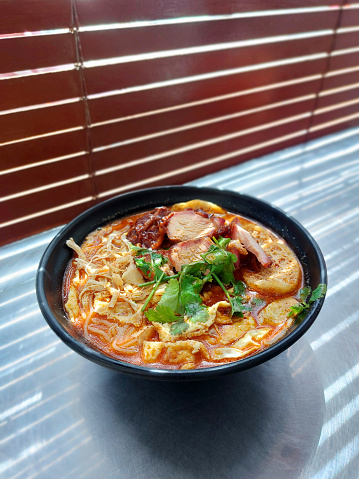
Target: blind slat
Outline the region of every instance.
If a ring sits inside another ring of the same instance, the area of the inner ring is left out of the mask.
[[[313,125],[313,129],[309,132],[308,136],[308,140],[322,137],[325,135],[329,135],[336,132],[350,128],[359,126],[359,109],[354,107],[350,109],[347,108],[343,111],[338,113],[337,115],[333,113],[331,114],[321,115],[321,122],[317,122]],[[341,113],[345,115],[341,117]]]
[[[359,8],[344,8],[342,14],[340,27],[343,28],[357,26],[359,26]]]
[[[86,154],[79,157],[69,158],[68,159],[53,163],[40,165],[29,169],[29,168],[0,176],[2,185],[0,195],[2,197],[19,193],[46,185],[58,182],[82,175],[88,174],[88,159]],[[29,177],[31,177],[31,181],[29,181]]]
[[[66,203],[73,202],[82,198],[92,196],[93,188],[90,179],[86,179],[72,183],[56,187],[6,201],[0,203],[0,213],[1,223],[3,223],[14,220],[21,217],[33,214],[37,212],[51,208],[58,207]]]
[[[314,75],[320,75],[325,67],[327,62],[325,58],[305,63],[305,69],[301,63],[266,69],[265,74],[259,74],[250,72],[227,76],[224,81],[222,77],[206,79],[205,81],[174,85],[153,89],[149,91],[139,91],[99,98],[90,99],[89,104],[92,122],[99,122],[118,117],[124,117],[183,104],[190,102],[205,100],[209,98],[257,88],[263,88],[277,82],[287,82]]]
[[[359,124],[359,100],[356,104],[337,108],[321,114],[315,114],[313,119],[312,128],[318,127],[318,125],[322,125],[330,122],[334,122],[351,115],[358,115],[358,118],[354,122],[355,124]],[[342,129],[342,127],[339,128]]]
[[[325,77],[323,83],[322,90],[324,91],[342,87],[346,85],[348,85],[353,84],[358,82],[359,74],[359,68],[358,70],[338,75]]]
[[[74,70],[68,71],[22,77],[18,78],[6,79],[0,81],[1,110],[7,110],[20,108],[79,97],[82,95],[80,85],[79,71]]]
[[[358,127],[359,123],[358,117],[357,117],[334,124],[328,125],[324,128],[312,131],[309,132],[307,140],[309,141],[312,140],[323,137],[323,136],[330,135],[339,131],[351,128]]]
[[[38,138],[27,141],[10,144],[1,147],[1,162],[2,170],[6,170],[25,166],[30,164],[65,156],[84,151],[87,149],[86,134],[84,130],[77,130],[60,134]]]
[[[18,38],[0,39],[0,73],[4,73],[22,71],[75,63],[76,61],[76,54],[74,36],[69,33],[65,34],[48,35],[34,36],[26,36]]]
[[[359,65],[359,52],[355,52],[353,53],[347,53],[344,55],[336,55],[331,57],[330,62],[330,66],[329,71],[340,70],[347,68],[358,67]]]
[[[265,109],[276,103],[297,98],[302,95],[312,95],[314,99],[321,81],[318,79],[315,81],[307,82],[302,85],[293,85],[277,89],[269,90],[262,92],[221,101],[163,113],[110,124],[105,124],[91,129],[92,145],[94,148],[104,145],[136,138],[147,135],[154,134],[174,128],[184,127],[199,122],[216,120],[216,118],[228,115],[238,115],[238,113],[245,113],[239,119],[233,118],[228,122],[236,122],[240,124],[242,128],[245,128],[246,116],[245,112],[251,109],[260,108],[266,111],[266,116],[268,119],[276,114],[276,109],[275,105],[272,109]],[[293,111],[297,105],[293,102]],[[210,128],[210,126],[206,126],[205,129]]]
[[[291,59],[295,57],[304,57],[308,55],[329,51],[331,39],[330,37],[320,37],[315,39],[305,39],[288,42],[283,42],[273,47],[254,46],[220,52],[211,52],[194,55],[165,58],[133,63],[112,65],[85,69],[85,76],[89,94],[154,83],[179,79],[197,75],[212,74],[228,70],[247,67],[264,63]],[[268,67],[259,70],[260,74],[252,71],[251,76],[260,75],[267,75]],[[227,81],[227,78],[221,80]]]
[[[317,107],[318,109],[323,108],[330,107],[330,106],[346,102],[351,101],[357,100],[359,104],[359,87],[355,88],[337,92],[329,95],[324,95],[320,96],[318,102]],[[358,76],[358,80],[357,84],[359,84],[359,74]]]
[[[283,106],[271,111],[258,112],[243,117],[231,120],[223,121],[219,123],[196,128],[146,140],[94,153],[93,158],[95,169],[99,170],[110,167],[124,164],[157,155],[161,155],[172,156],[167,153],[177,149],[188,147],[191,156],[197,158],[198,151],[203,148],[196,146],[192,146],[202,142],[207,142],[212,141],[210,148],[216,149],[216,143],[212,140],[218,138],[220,143],[226,142],[231,140],[220,139],[222,136],[234,134],[239,136],[243,132],[244,136],[248,136],[245,130],[252,128],[259,128],[266,125],[271,122],[277,121],[303,113],[310,112],[314,105],[314,98],[294,105]],[[151,164],[157,166],[157,160]],[[167,159],[168,165],[171,160]],[[186,154],[183,152],[178,154]]]
[[[343,50],[351,48],[357,48],[359,44],[359,31],[354,31],[350,32],[340,33],[336,36],[336,41],[334,50]]]
[[[57,211],[51,211],[45,214],[26,220],[22,220],[9,226],[0,229],[0,246],[12,241],[18,240],[27,236],[44,231],[44,225],[46,225],[46,230],[66,223],[89,207],[93,206],[94,202],[90,200],[88,200],[77,205],[72,205],[69,207],[61,209]]]
[[[217,172],[219,167],[217,163],[214,164],[198,167],[194,170],[185,171],[180,173],[176,171],[173,175],[169,170],[168,175],[161,179],[153,179],[150,177],[146,177],[143,183],[126,183],[121,191],[117,193],[105,190],[102,194],[101,199],[107,199],[108,197],[128,191],[132,191],[141,188],[170,185],[173,184],[182,184],[196,179],[208,174]],[[245,161],[252,159],[254,154],[257,158],[258,157],[271,153],[280,149],[284,149],[302,143],[306,138],[306,133],[302,133],[294,138],[281,141],[275,144],[259,147],[253,152],[238,154],[235,160],[228,160],[221,163],[221,168],[225,168],[239,164]]]
[[[77,102],[68,104],[50,107],[37,110],[31,110],[0,116],[0,143],[7,142],[68,129],[78,127],[83,127],[85,123],[84,107],[82,102]]]
[[[133,166],[116,172],[112,172],[105,175],[96,176],[97,187],[100,192],[104,192],[113,188],[118,188],[140,180],[150,178],[156,175],[169,173],[180,168],[189,167],[196,167],[189,172],[192,179],[219,169],[228,167],[238,163],[241,157],[237,151],[275,139],[295,132],[304,131],[294,140],[297,142],[303,141],[305,133],[305,129],[308,125],[308,119],[302,119],[298,121],[291,121],[283,125],[278,126],[230,140],[196,149],[196,150],[178,154],[139,166]],[[210,164],[211,159],[222,156],[223,155],[229,155],[229,158]],[[168,183],[173,182],[180,183],[181,179],[176,175],[171,177],[171,181],[167,180]],[[202,171],[198,171],[198,164],[205,161],[209,162],[204,166],[202,166]],[[276,145],[276,149],[280,150],[283,146],[280,141]],[[108,156],[112,153],[108,151],[101,155],[104,160],[106,155]],[[258,154],[257,150],[251,153],[252,158]]]
[[[71,0],[64,0],[52,2],[50,9],[48,0],[21,0],[21,5],[17,2],[9,0],[1,2],[0,29],[0,34],[4,34],[19,33],[29,31],[39,31],[56,29],[69,27],[71,20]]]
[[[342,55],[332,56],[330,60],[330,66],[329,71],[332,71],[346,69],[353,67],[358,67],[359,65],[359,51],[357,52],[344,54]]]
[[[331,11],[292,15],[289,22],[288,17],[283,15],[266,17],[250,18],[172,25],[163,25],[139,28],[84,32],[80,34],[83,53],[85,61],[160,51],[193,47],[205,46],[213,44],[248,40],[281,35],[288,35],[335,28],[338,12],[334,10]]]
[[[208,0],[205,2],[194,2],[191,0],[183,0],[179,2],[175,0],[133,0],[129,2],[125,0],[93,0],[90,2],[87,0],[77,0],[76,3],[81,25],[94,25],[121,22],[125,22],[162,19],[203,15],[218,15],[231,14],[241,12],[247,12],[294,8],[298,8],[322,6],[326,5],[331,6],[334,2],[326,0],[307,0],[303,1],[295,0],[274,0],[269,3],[265,0],[240,0],[229,2],[223,2],[223,0]],[[341,5],[344,0],[340,0],[334,5]]]

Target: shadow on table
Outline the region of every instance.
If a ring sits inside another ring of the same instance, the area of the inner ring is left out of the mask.
[[[319,379],[313,353],[307,342],[303,340],[286,352],[266,363],[251,370],[214,380],[182,383],[160,382],[129,377],[92,365],[86,376],[86,388],[82,389],[82,413],[95,443],[104,460],[103,478],[182,478],[186,479],[197,478],[286,478],[297,477],[316,449],[323,421],[324,407],[323,388]]]

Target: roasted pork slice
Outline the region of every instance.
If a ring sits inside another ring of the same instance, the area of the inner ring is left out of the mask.
[[[163,241],[166,231],[166,227],[168,219],[172,213],[167,207],[160,207],[144,214],[138,218],[127,234],[127,238],[133,245],[141,245],[142,247],[155,249],[159,248]]]
[[[171,262],[174,266],[177,271],[181,270],[182,265],[189,264],[193,262],[202,260],[201,254],[206,253],[212,244],[213,244],[209,237],[204,237],[181,242],[175,245],[168,250],[168,254]]]
[[[241,262],[241,255],[244,256],[248,255],[248,251],[246,250],[244,246],[239,239],[234,239],[236,240],[231,240],[227,246],[227,250],[236,256],[237,260],[235,263],[235,269],[239,269]]]
[[[197,238],[209,236],[213,236],[220,228],[224,226],[225,222],[224,218],[220,217],[210,217],[204,216],[192,210],[184,210],[186,211],[175,212],[170,218],[167,225],[167,234],[170,240],[177,242],[181,242]]]
[[[249,232],[242,228],[237,217],[231,222],[230,234],[232,240],[239,240],[247,250],[255,255],[260,263],[265,267],[269,266],[272,262],[271,258],[267,255],[263,249],[257,242],[250,234]]]

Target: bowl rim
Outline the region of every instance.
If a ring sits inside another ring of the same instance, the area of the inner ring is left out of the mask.
[[[42,313],[49,326],[66,345],[83,357],[95,363],[120,372],[145,378],[173,381],[207,379],[231,373],[243,371],[256,366],[273,358],[287,349],[299,339],[311,326],[318,315],[323,305],[325,296],[316,301],[312,306],[305,319],[281,339],[269,347],[251,356],[235,361],[212,367],[182,370],[174,369],[158,369],[145,366],[136,365],[107,356],[99,350],[90,347],[85,343],[78,341],[59,323],[46,298],[45,285],[46,266],[59,242],[68,240],[68,232],[94,212],[104,209],[109,205],[143,194],[155,193],[157,191],[172,191],[180,189],[194,194],[200,192],[208,196],[215,194],[233,195],[238,198],[243,198],[259,205],[264,205],[271,210],[284,216],[291,222],[305,235],[317,258],[320,269],[320,283],[327,283],[327,270],[323,255],[318,245],[312,236],[301,223],[280,208],[266,201],[250,195],[244,194],[231,190],[216,188],[187,185],[170,185],[141,189],[121,194],[101,202],[82,212],[62,228],[55,236],[45,250],[39,263],[36,276],[36,293],[39,306]],[[99,227],[114,219],[104,219]],[[120,213],[117,217],[121,217]]]

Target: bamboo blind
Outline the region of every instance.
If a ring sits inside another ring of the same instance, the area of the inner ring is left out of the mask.
[[[359,123],[359,4],[308,0],[267,1],[175,0],[63,0],[50,3],[46,0],[24,0],[20,3],[7,0],[0,0],[0,244],[64,223],[97,202],[123,192],[149,186],[182,183],[260,155],[309,140]]]

